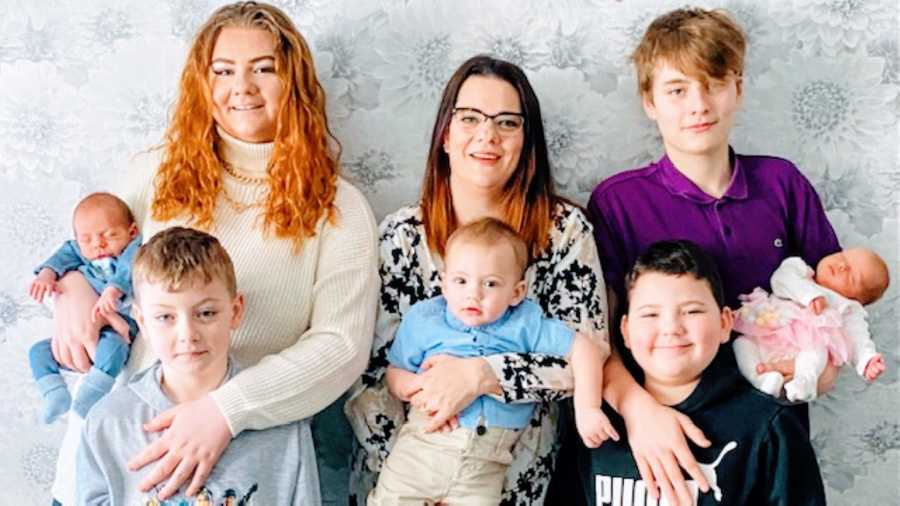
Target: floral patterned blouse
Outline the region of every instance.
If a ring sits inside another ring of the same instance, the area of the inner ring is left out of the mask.
[[[442,259],[428,248],[419,206],[408,206],[386,217],[380,225],[380,271],[382,286],[372,354],[368,369],[352,388],[345,410],[361,447],[353,455],[351,489],[356,504],[364,504],[366,495],[373,486],[405,415],[403,404],[390,395],[382,379],[388,364],[386,356],[403,314],[415,303],[441,294]],[[577,207],[566,203],[556,205],[549,247],[529,265],[525,273],[529,298],[539,304],[547,316],[561,320],[608,350],[606,311],[606,292],[591,225]],[[544,355],[510,353],[486,357],[500,382],[503,393],[498,398],[506,402],[539,402],[530,425],[524,429],[513,451],[514,459],[507,472],[502,504],[517,505],[542,504],[553,468],[556,450],[558,409],[555,401],[571,395],[573,382],[571,371],[564,360]]]

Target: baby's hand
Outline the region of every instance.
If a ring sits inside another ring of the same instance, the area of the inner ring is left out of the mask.
[[[44,296],[59,292],[56,273],[51,268],[43,268],[32,282],[29,288],[29,294],[37,303],[42,303]]]
[[[95,323],[100,316],[107,316],[115,313],[118,308],[118,303],[120,298],[123,294],[123,292],[114,286],[108,286],[101,294],[92,311],[92,321]]]
[[[809,307],[813,312],[814,314],[819,315],[822,313],[827,306],[827,302],[824,296],[820,296],[815,298],[809,303]]]
[[[886,369],[886,366],[882,354],[876,354],[867,364],[864,371],[864,376],[867,382],[871,382],[878,378]]]
[[[576,423],[577,429],[585,445],[589,448],[597,448],[605,441],[610,438],[616,441],[619,441],[619,436],[600,407],[580,408],[576,406]]]

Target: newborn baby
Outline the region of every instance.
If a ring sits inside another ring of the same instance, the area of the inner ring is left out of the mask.
[[[870,336],[864,306],[878,300],[889,286],[889,275],[886,263],[873,251],[863,248],[853,248],[824,257],[813,271],[800,257],[790,257],[784,260],[771,278],[772,295],[757,287],[751,294],[740,296],[743,304],[737,313],[734,328],[744,335],[734,341],[734,351],[740,371],[757,389],[779,397],[783,386],[788,400],[808,402],[816,398],[817,379],[827,364],[829,354],[836,365],[851,362],[859,375],[872,382],[885,370],[884,358],[876,350]],[[758,363],[792,358],[796,364],[794,378],[785,384],[783,375],[775,371],[758,374]]]

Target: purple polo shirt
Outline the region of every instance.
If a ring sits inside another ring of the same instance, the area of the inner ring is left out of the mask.
[[[593,192],[588,205],[588,217],[592,223],[607,286],[614,288],[619,301],[623,301],[624,277],[640,253],[655,241],[686,238],[704,248],[715,259],[724,283],[726,302],[732,308],[739,307],[738,296],[758,286],[770,290],[770,276],[786,256],[800,256],[812,267],[823,257],[840,249],[835,233],[826,216],[819,197],[809,182],[791,162],[776,157],[735,155],[732,150],[730,154],[733,171],[732,179],[724,195],[717,199],[705,193],[676,168],[667,156],[646,167],[619,173],[600,183]]]

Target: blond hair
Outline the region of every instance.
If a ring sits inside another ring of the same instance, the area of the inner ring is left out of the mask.
[[[651,23],[631,57],[636,67],[638,89],[643,98],[652,101],[653,71],[659,63],[664,62],[687,75],[699,78],[705,85],[710,79],[723,80],[731,73],[738,78],[743,75],[746,38],[742,29],[726,11],[720,9],[708,10],[697,8],[680,8],[659,16]]]
[[[216,136],[209,73],[213,50],[222,28],[231,27],[260,29],[271,33],[275,42],[275,68],[284,88],[277,115],[274,151],[268,165],[268,194],[262,212],[264,231],[273,231],[276,237],[292,240],[297,252],[304,239],[314,236],[317,223],[324,216],[333,222],[340,146],[328,127],[325,91],[317,79],[311,52],[306,42],[287,15],[274,6],[252,2],[238,2],[217,9],[200,29],[190,49],[180,81],[179,93],[164,141],[165,154],[157,172],[152,210],[153,218],[161,222],[186,215],[192,225],[205,229],[211,229],[217,199],[222,189],[221,163],[215,151]]]
[[[459,243],[471,244],[489,247],[495,247],[504,243],[510,246],[518,269],[523,274],[529,262],[529,250],[524,240],[507,224],[497,219],[488,217],[480,219],[457,228],[450,236],[447,241],[446,250],[449,257],[452,245]]]
[[[164,284],[169,291],[177,291],[199,281],[207,284],[220,279],[225,285],[232,298],[237,294],[236,279],[233,264],[226,250],[216,238],[205,232],[185,227],[172,227],[159,232],[140,248],[135,258],[132,269],[132,278],[136,298],[139,291],[137,287],[142,283]]]

